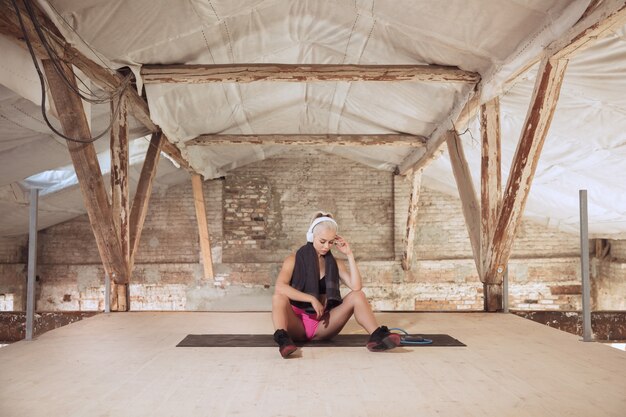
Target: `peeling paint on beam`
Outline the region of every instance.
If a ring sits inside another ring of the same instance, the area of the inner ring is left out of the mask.
[[[485,283],[498,284],[502,282],[503,277],[510,254],[516,230],[521,222],[524,209],[541,151],[556,108],[561,86],[567,66],[568,60],[553,61],[545,57],[540,68],[531,103],[513,161],[500,212],[498,223],[494,232],[493,243],[488,249],[487,258],[489,265],[486,271]]]
[[[245,83],[259,81],[298,82],[379,81],[448,82],[477,83],[480,79],[480,75],[474,72],[464,71],[456,67],[432,65],[301,65],[276,64],[234,64],[230,65],[147,65],[142,67],[141,75],[145,84],[164,83],[197,83],[230,82]]]
[[[234,145],[286,145],[309,146],[398,146],[421,147],[425,145],[427,138],[419,135],[394,134],[372,135],[302,135],[296,134],[294,135],[202,135],[185,143],[186,146]]]

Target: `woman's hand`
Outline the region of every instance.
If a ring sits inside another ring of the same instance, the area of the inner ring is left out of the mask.
[[[317,298],[313,297],[312,296],[311,304],[314,309],[316,313],[316,320],[320,320],[324,314],[325,307]]]
[[[348,256],[352,254],[352,252],[351,248],[349,244],[345,239],[338,235],[334,238],[334,243],[338,250],[345,255]]]

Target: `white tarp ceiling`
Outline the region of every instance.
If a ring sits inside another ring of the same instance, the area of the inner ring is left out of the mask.
[[[482,74],[485,96],[502,92],[503,174],[505,178],[514,152],[533,87],[534,76],[531,72],[503,92],[503,81],[576,22],[590,0],[464,0],[440,2],[407,0],[263,1],[192,0],[184,2],[145,0],[55,0],[41,3],[67,39],[87,55],[114,68],[130,66],[137,75],[142,64],[314,63],[323,64],[435,64],[455,66]],[[340,133],[346,134],[409,133],[428,136],[445,120],[455,102],[465,95],[470,87],[460,84],[348,82],[324,83],[254,83],[246,84],[146,85],[151,117],[179,147],[192,166],[208,178],[224,175],[231,169],[284,152],[285,146],[185,146],[183,141],[209,133],[257,134]],[[543,151],[525,214],[566,231],[576,230],[578,188],[590,189],[590,233],[605,237],[626,237],[626,157],[626,40],[622,29],[578,56],[570,62],[556,114]],[[7,186],[34,174],[70,163],[62,144],[51,138],[36,115],[37,106],[22,98],[38,101],[35,72],[27,73],[24,55],[9,71],[0,70],[1,97],[0,186]],[[352,148],[328,146],[324,150],[391,172],[412,150],[405,147]],[[426,185],[457,194],[448,159],[444,156],[424,171]],[[475,182],[479,179],[480,149],[469,133],[462,136]],[[27,232],[14,226],[14,216],[1,216],[0,234]],[[105,125],[106,110],[94,108],[94,128]],[[17,101],[20,108],[29,107],[28,118],[14,108]],[[474,138],[480,138],[475,121],[469,127]],[[10,210],[0,192],[2,214]],[[73,208],[77,213],[83,210],[78,197]],[[24,77],[15,77],[15,71],[23,71]],[[101,148],[109,146],[105,138]]]

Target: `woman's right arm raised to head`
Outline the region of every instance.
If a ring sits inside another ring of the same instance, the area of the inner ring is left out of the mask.
[[[290,285],[292,275],[294,270],[295,262],[295,253],[286,258],[278,275],[275,288],[275,292],[286,296],[291,300],[295,301],[312,302],[313,296],[297,290]]]

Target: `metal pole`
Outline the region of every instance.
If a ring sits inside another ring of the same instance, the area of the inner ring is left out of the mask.
[[[111,283],[109,275],[105,271],[105,313],[110,313],[110,309],[111,289]]]
[[[30,196],[29,223],[29,239],[27,288],[26,324],[26,340],[32,340],[33,335],[35,302],[35,282],[37,262],[37,245],[38,199],[39,189],[30,189]]]
[[[504,273],[503,280],[503,312],[508,314],[509,310],[509,302],[508,295],[509,291],[508,284],[509,284],[508,279],[508,264],[507,266]]]
[[[589,250],[588,227],[587,194],[587,190],[579,190],[580,210],[580,236],[581,258],[582,293],[583,327],[583,341],[588,342],[593,341],[592,336],[590,302],[590,289],[589,266]]]

